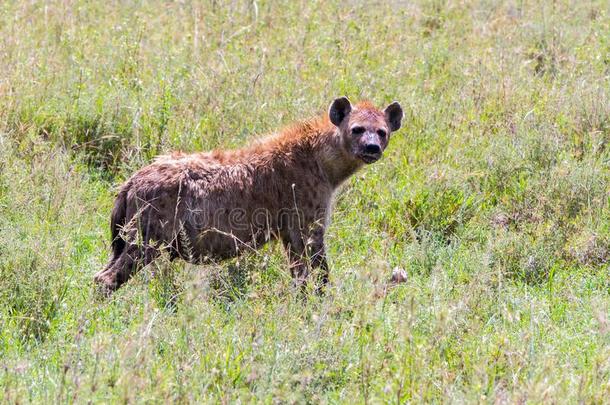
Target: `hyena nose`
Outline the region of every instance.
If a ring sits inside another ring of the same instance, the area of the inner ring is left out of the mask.
[[[367,144],[365,147],[365,153],[375,155],[381,153],[381,149],[379,145],[375,144]]]

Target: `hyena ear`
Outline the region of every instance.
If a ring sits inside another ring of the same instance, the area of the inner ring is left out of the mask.
[[[401,128],[401,123],[403,116],[403,111],[401,105],[395,101],[384,109],[385,118],[392,132],[396,131]]]
[[[330,106],[329,111],[329,116],[330,120],[334,125],[338,127],[350,113],[352,111],[352,107],[350,101],[345,97],[341,97],[334,100]]]

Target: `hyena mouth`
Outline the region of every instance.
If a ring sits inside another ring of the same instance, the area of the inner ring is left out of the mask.
[[[359,157],[361,160],[367,164],[369,164],[373,163],[377,161],[381,158],[381,155],[379,154],[361,154]]]

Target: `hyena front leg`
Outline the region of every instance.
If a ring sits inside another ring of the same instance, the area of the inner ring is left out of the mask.
[[[329,278],[329,268],[326,256],[324,241],[324,233],[325,229],[323,225],[319,224],[316,224],[311,231],[307,244],[307,252],[311,265],[311,269],[319,269],[317,280],[318,281],[317,292],[319,293],[323,292],[324,287],[328,284]]]
[[[295,287],[303,289],[306,287],[307,280],[309,272],[307,261],[306,248],[303,236],[299,230],[292,230],[282,236],[282,241],[288,257],[289,266]]]
[[[317,292],[322,292],[324,286],[328,283],[329,275],[329,267],[327,262],[324,244],[324,227],[321,225],[315,225],[310,231],[306,239],[300,231],[294,230],[283,238],[284,247],[287,253],[290,266],[291,273],[296,287],[305,288],[309,277],[310,269],[319,269]]]

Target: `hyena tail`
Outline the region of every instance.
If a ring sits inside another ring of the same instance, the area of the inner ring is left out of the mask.
[[[111,214],[111,230],[112,240],[111,245],[113,252],[113,258],[115,259],[119,257],[123,251],[126,245],[126,241],[121,236],[120,230],[125,226],[126,222],[127,199],[128,187],[123,187],[120,191],[115,202],[115,204]]]

